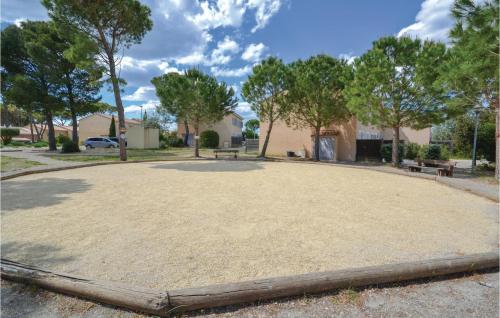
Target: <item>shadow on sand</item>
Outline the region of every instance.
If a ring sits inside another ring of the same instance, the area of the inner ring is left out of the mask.
[[[263,169],[263,165],[259,162],[245,161],[229,161],[223,160],[225,161],[186,162],[171,163],[161,164],[151,167],[157,169],[169,169],[192,172],[240,172],[256,170]]]
[[[2,212],[12,211],[20,209],[27,209],[51,206],[58,204],[67,199],[67,194],[78,193],[87,191],[91,186],[82,179],[45,178],[38,180],[6,181],[2,182],[1,201],[1,208]]]
[[[62,249],[56,246],[36,243],[21,243],[14,241],[1,243],[1,257],[14,261],[31,265],[34,265],[42,267],[51,268],[55,265],[57,265],[75,260],[75,256],[61,256],[60,253]]]

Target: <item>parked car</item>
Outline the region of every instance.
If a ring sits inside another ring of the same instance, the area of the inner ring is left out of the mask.
[[[115,148],[119,147],[119,144],[113,141],[108,138],[102,137],[91,137],[86,140],[85,145],[86,149],[93,148]]]
[[[119,138],[117,137],[108,137],[108,139],[111,139],[109,140],[116,142],[119,146]],[[125,138],[125,146],[127,146],[127,141]]]

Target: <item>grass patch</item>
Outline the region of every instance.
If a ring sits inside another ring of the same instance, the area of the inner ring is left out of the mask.
[[[43,165],[45,164],[36,161],[26,160],[26,159],[10,157],[6,156],[1,156],[1,164],[0,171],[3,172],[8,172],[27,168],[34,166]]]
[[[350,304],[354,304],[358,305],[362,301],[361,296],[361,294],[357,291],[351,288],[341,291],[337,294],[333,296],[332,297],[332,302],[335,304],[343,304],[341,305]]]
[[[194,156],[194,148],[170,148],[168,149],[128,149],[127,154],[128,160],[171,160],[193,158]],[[119,161],[119,153],[117,152],[110,153],[110,152],[95,153],[94,149],[94,155],[91,151],[73,154],[52,154],[47,156],[53,159],[65,161],[80,162]],[[200,156],[208,158],[214,158],[213,149],[200,149]],[[251,158],[256,157],[256,153],[247,153],[241,152],[238,157]]]

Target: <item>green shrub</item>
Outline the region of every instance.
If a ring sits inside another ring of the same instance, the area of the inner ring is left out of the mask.
[[[219,144],[219,137],[218,133],[212,130],[206,130],[201,133],[200,138],[200,143],[201,147],[206,148],[217,148]]]
[[[167,149],[168,147],[168,145],[166,141],[162,140],[159,142],[159,149]]]
[[[420,150],[420,146],[419,144],[410,142],[411,143],[406,144],[405,147],[405,154],[404,158],[407,159],[414,160],[417,158],[419,150]]]
[[[80,152],[80,148],[79,148],[78,144],[74,143],[73,142],[72,140],[68,139],[62,143],[62,153],[69,153]]]
[[[48,142],[42,140],[37,142],[36,142],[31,145],[36,148],[48,147]]]
[[[418,158],[425,160],[449,160],[450,156],[450,152],[449,150],[446,146],[442,145],[435,144],[431,144],[429,145],[425,145],[421,146],[418,156]]]
[[[442,145],[441,147],[441,151],[440,158],[442,160],[449,160],[451,156],[451,153],[447,146]]]
[[[26,145],[26,142],[20,141],[12,141],[8,144],[13,147],[21,147]]]
[[[392,162],[392,144],[383,144],[381,148],[381,157],[387,162]],[[404,149],[404,145],[400,143],[398,148],[399,152],[399,157],[400,163],[403,159]]]
[[[0,131],[0,136],[3,144],[5,145],[9,144],[12,140],[12,138],[19,135],[20,134],[20,130],[17,128],[1,128]]]
[[[170,147],[182,147],[183,145],[183,140],[177,136],[176,132],[169,132],[171,133],[160,134],[160,148],[163,141],[165,148],[161,148],[164,149]]]
[[[59,144],[64,144],[67,140],[71,141],[71,140],[68,136],[61,134],[56,137],[56,142]]]

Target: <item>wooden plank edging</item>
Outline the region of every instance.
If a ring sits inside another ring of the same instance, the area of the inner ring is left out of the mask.
[[[119,283],[88,279],[68,274],[58,273],[32,266],[19,263],[5,259],[1,260],[0,268],[1,278],[37,286],[50,290],[107,304],[125,308],[135,311],[157,315],[165,316],[172,312],[178,312],[236,304],[292,296],[317,293],[338,289],[400,282],[431,277],[499,268],[499,254],[495,252],[485,253],[412,262],[374,266],[343,270],[322,272],[254,280],[250,281],[173,290],[169,291],[161,291],[135,287]]]

